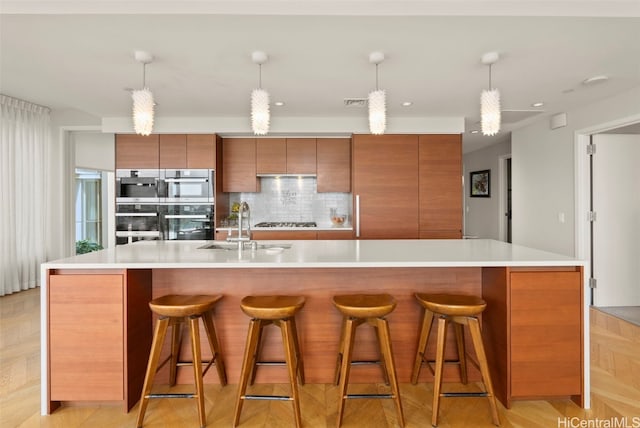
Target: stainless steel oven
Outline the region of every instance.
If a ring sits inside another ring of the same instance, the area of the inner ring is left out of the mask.
[[[158,203],[158,198],[160,171],[156,169],[141,169],[137,170],[119,169],[116,172],[116,203],[124,203],[128,204],[139,203]]]
[[[160,192],[161,202],[166,203],[214,203],[214,175],[212,170],[208,169],[167,169],[161,171],[161,179]]]
[[[161,239],[161,225],[158,210],[158,205],[154,204],[118,204],[116,215],[116,245],[126,244],[140,240],[156,240]]]
[[[214,209],[213,205],[205,204],[200,205],[192,204],[169,204],[160,206],[162,217],[162,231],[164,240],[210,240],[214,239]]]

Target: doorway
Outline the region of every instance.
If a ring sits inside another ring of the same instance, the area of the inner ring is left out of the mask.
[[[499,225],[499,239],[505,242],[512,243],[512,159],[510,154],[499,157],[499,209],[498,213],[499,217],[498,221]]]

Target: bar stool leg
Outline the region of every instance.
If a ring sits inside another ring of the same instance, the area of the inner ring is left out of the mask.
[[[339,345],[335,370],[334,383],[335,385],[339,385],[340,381],[340,378],[342,367],[343,356],[344,350],[345,334],[347,318],[346,317],[342,317],[341,327],[341,331]]]
[[[448,322],[448,318],[444,316],[439,316],[438,321],[436,358],[435,369],[435,374],[432,411],[432,426],[437,426],[437,422],[439,409],[441,390],[443,373],[444,357],[446,338],[446,333]]]
[[[376,337],[378,343],[379,353],[380,357],[379,358],[380,363],[379,363],[382,373],[383,378],[385,385],[389,385],[390,383],[388,371],[388,366],[385,355],[385,350],[383,344],[383,340],[380,333],[379,328],[379,322],[377,318],[372,324],[375,331]]]
[[[253,353],[251,367],[252,367],[251,376],[249,381],[249,385],[253,385],[254,383],[257,371],[258,363],[260,360],[260,356],[262,352],[263,340],[262,341],[264,330],[264,326],[271,323],[260,319],[257,336],[257,342],[254,354]]]
[[[433,312],[424,309],[422,324],[420,331],[420,333],[416,355],[412,372],[411,383],[415,385],[417,384],[421,368],[425,358],[426,349],[430,333],[433,317]]]
[[[204,398],[201,355],[199,328],[199,317],[194,316],[189,318],[191,334],[191,343],[193,364],[194,378],[196,386],[196,395],[200,424],[201,428],[206,426],[206,415],[204,407]]]
[[[214,326],[211,312],[205,312],[203,315],[203,321],[212,353],[212,360],[214,363],[217,371],[221,386],[223,386],[227,384],[226,372],[224,362],[222,351],[219,342]]]
[[[305,385],[304,365],[299,342],[299,338],[296,324],[295,317],[291,317],[291,328],[296,359],[296,371],[300,384]]]
[[[233,426],[236,427],[238,425],[243,404],[246,390],[252,371],[252,366],[258,343],[258,335],[261,330],[262,326],[261,320],[255,319],[251,319],[246,342],[240,381],[238,387],[238,391],[234,416]]]
[[[339,386],[340,399],[337,420],[337,427],[340,427],[343,419],[345,402],[346,402],[347,390],[347,385],[349,376],[354,338],[355,336],[355,324],[353,319],[349,317],[345,317],[344,328],[345,326],[344,336],[343,353],[341,366]]]
[[[487,393],[487,397],[489,401],[492,415],[493,423],[498,426],[500,425],[494,392],[493,389],[487,361],[478,320],[476,317],[468,317],[467,319],[479,364],[480,366],[481,372]]]
[[[378,326],[377,331],[379,331],[381,342],[381,348],[384,354],[384,361],[386,365],[386,372],[389,376],[389,382],[391,386],[393,394],[393,398],[398,416],[398,422],[401,427],[404,427],[404,419],[400,393],[395,367],[390,336],[389,326],[387,320],[384,318],[378,318],[377,321]]]
[[[299,401],[299,396],[297,380],[297,373],[298,371],[296,363],[295,339],[293,337],[293,331],[291,319],[280,320],[281,332],[285,350],[285,354],[291,387],[292,398],[295,418],[296,427],[299,428],[302,426],[302,422]]]
[[[169,385],[173,387],[176,383],[177,369],[177,362],[178,364],[182,340],[182,335],[183,319],[171,318],[170,323],[172,332],[171,337],[171,344],[170,367],[170,374]]]
[[[454,329],[456,337],[458,357],[459,366],[460,372],[461,382],[466,385],[468,382],[467,374],[466,357],[466,352],[464,339],[463,326],[458,323],[454,323]]]
[[[169,323],[169,319],[160,317],[157,321],[153,338],[152,343],[150,356],[145,376],[136,423],[136,427],[142,427],[145,413],[149,400],[148,396],[151,391],[157,368],[164,340]]]

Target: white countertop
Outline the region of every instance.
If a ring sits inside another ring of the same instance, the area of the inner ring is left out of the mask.
[[[341,240],[259,241],[277,246],[292,245],[288,249],[228,250],[199,248],[214,243],[225,245],[225,241],[141,241],[108,249],[49,262],[42,265],[43,269],[67,268],[76,269],[169,268],[347,268],[370,267],[471,267],[514,266],[530,267],[535,266],[574,266],[585,265],[585,261],[566,256],[493,240],[477,239],[456,240]]]

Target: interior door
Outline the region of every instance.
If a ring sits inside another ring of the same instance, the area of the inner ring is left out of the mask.
[[[592,240],[593,260],[593,275],[596,280],[593,305],[598,306],[640,306],[640,289],[637,285],[640,274],[640,181],[640,135],[624,135],[603,134],[592,136],[596,148],[592,161],[592,180],[593,210],[596,216],[593,226]]]

